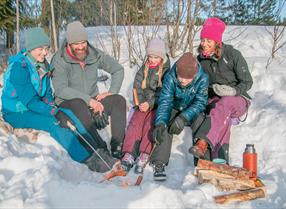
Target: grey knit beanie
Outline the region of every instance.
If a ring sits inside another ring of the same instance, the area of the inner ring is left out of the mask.
[[[68,44],[76,43],[82,41],[87,41],[88,39],[88,34],[86,29],[82,24],[80,21],[76,21],[69,23],[67,26],[66,37]]]
[[[38,27],[33,27],[35,28],[30,28],[25,31],[25,47],[27,51],[30,51],[36,48],[42,47],[44,46],[48,46],[50,45],[49,38],[46,34],[42,28]]]
[[[165,44],[161,39],[157,38],[152,38],[154,39],[150,40],[147,46],[146,51],[146,55],[154,55],[162,58],[163,59],[164,59],[166,55],[166,51]]]

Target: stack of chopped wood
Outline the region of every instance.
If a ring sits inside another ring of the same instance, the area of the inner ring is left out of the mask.
[[[248,170],[243,168],[231,166],[224,164],[216,164],[212,162],[205,160],[199,159],[196,169],[196,175],[200,184],[205,183],[210,183],[214,185],[219,189],[223,191],[237,191],[235,192],[213,197],[216,203],[223,204],[238,201],[243,201],[250,200],[258,198],[262,198],[266,196],[266,191],[264,186],[260,180],[250,178],[251,174]]]

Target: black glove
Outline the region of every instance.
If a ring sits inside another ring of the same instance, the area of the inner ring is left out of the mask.
[[[67,121],[69,121],[72,125],[73,123],[69,117],[70,116],[67,116],[64,112],[59,109],[55,116],[55,117],[58,121],[60,126],[63,128],[69,128],[67,125]]]
[[[108,115],[104,112],[103,111],[101,116],[99,113],[95,113],[93,116],[94,123],[97,128],[98,129],[100,130],[106,127],[109,123],[108,119]]]
[[[163,142],[164,138],[167,138],[168,136],[168,132],[165,124],[160,124],[156,126],[153,132],[153,136],[155,144],[159,145]]]
[[[182,132],[187,121],[183,116],[179,115],[178,116],[174,118],[173,122],[170,124],[169,128],[169,132],[170,134],[174,134],[178,135]]]

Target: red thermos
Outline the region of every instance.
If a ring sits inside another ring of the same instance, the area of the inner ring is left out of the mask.
[[[256,179],[257,175],[257,153],[255,151],[254,144],[247,144],[245,150],[243,154],[243,168],[244,168],[248,169],[251,173],[251,178],[252,178]]]

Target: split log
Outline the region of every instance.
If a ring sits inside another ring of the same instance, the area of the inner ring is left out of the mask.
[[[220,173],[235,177],[237,179],[246,179],[246,180],[250,179],[251,175],[251,172],[248,170],[247,169],[233,166],[231,166],[224,164],[216,164],[210,161],[200,159],[198,162],[197,167],[197,169],[198,171],[202,169],[203,170],[211,170]]]
[[[253,180],[249,179],[245,179],[234,177],[234,176],[221,173],[211,170],[202,170],[202,169],[197,171],[198,179],[199,184],[204,183],[210,183],[214,185],[219,189],[223,191],[236,190],[243,190],[253,188],[255,188],[255,183]]]
[[[223,204],[240,201],[244,201],[253,200],[259,198],[264,198],[266,194],[264,187],[260,187],[262,188],[251,189],[246,191],[235,192],[230,194],[221,195],[217,196],[214,197],[215,202],[219,204]]]

